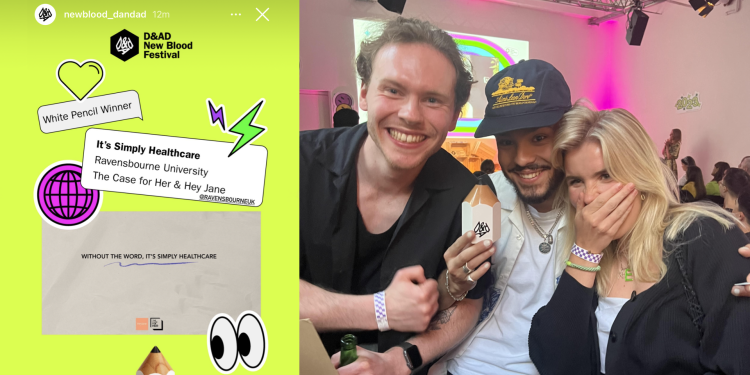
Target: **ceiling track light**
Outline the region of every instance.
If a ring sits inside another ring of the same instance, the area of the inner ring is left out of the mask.
[[[693,9],[697,11],[699,15],[704,18],[714,9],[716,1],[713,2],[704,0],[688,0]]]

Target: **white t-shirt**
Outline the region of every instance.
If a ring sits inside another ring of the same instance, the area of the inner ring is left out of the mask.
[[[508,285],[496,311],[483,328],[477,334],[471,344],[461,356],[448,362],[448,370],[454,375],[472,375],[481,374],[485,375],[506,374],[539,374],[529,356],[528,337],[532,318],[540,308],[548,303],[555,290],[554,279],[555,257],[558,242],[555,234],[563,219],[561,218],[556,227],[551,228],[557,216],[558,210],[540,214],[534,208],[529,206],[529,211],[544,232],[553,234],[554,240],[551,251],[545,254],[538,249],[543,239],[532,226],[524,209],[523,213],[524,231],[524,241],[508,281]]]
[[[597,321],[597,326],[601,363],[601,373],[605,373],[605,362],[607,346],[609,339],[609,334],[613,323],[615,319],[622,307],[628,300],[627,298],[609,297],[601,297],[598,302],[598,306],[595,312],[595,314]]]

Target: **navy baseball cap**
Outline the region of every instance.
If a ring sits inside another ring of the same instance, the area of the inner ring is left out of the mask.
[[[544,127],[556,124],[568,110],[572,107],[570,90],[561,73],[553,65],[541,60],[523,60],[513,65],[509,66],[493,76],[486,85],[485,92],[488,102],[483,119],[475,132],[475,137],[479,138],[520,129]]]

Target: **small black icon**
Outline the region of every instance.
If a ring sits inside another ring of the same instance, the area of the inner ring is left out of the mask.
[[[52,13],[49,9],[45,7],[41,9],[38,15],[39,19],[43,21],[41,22],[45,22],[54,15]]]
[[[126,61],[139,54],[139,38],[127,30],[122,30],[110,38],[110,53],[123,61]]]
[[[155,318],[151,317],[153,318],[150,318],[150,327],[151,329],[156,331],[163,330],[163,320],[157,317]]]
[[[474,229],[475,233],[480,237],[490,232],[490,228],[489,228],[488,224],[480,221],[481,222],[478,222]]]

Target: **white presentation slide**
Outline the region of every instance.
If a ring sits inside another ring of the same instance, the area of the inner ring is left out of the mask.
[[[247,309],[260,313],[260,212],[100,212],[95,220],[84,227],[73,230],[58,229],[46,223],[42,223],[42,334],[181,334],[200,335],[206,333],[206,325],[216,314],[224,313],[236,316]]]

